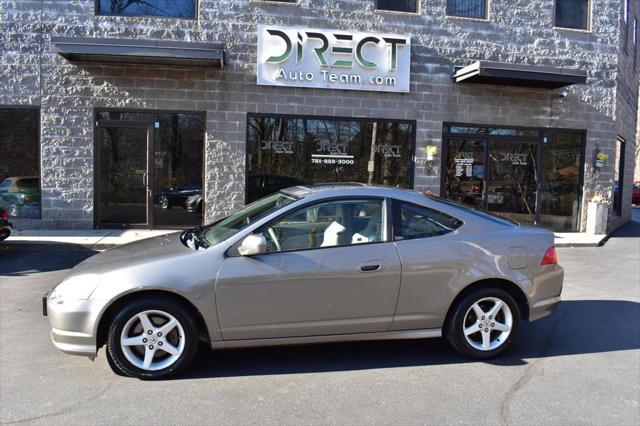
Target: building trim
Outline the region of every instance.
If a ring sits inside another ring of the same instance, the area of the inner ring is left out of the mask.
[[[127,63],[161,65],[216,66],[222,68],[224,64],[224,52],[220,44],[173,41],[113,39],[77,37],[51,37],[50,52],[59,54],[70,61],[75,62]]]

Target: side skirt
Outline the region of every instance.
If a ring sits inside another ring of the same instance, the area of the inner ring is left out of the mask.
[[[434,338],[442,336],[442,329],[438,328],[436,329],[428,329],[397,331],[373,333],[365,333],[296,337],[255,339],[229,340],[212,341],[211,345],[213,349],[235,348],[265,346],[288,345],[317,344],[321,343],[340,342],[380,340],[421,339],[426,338]]]

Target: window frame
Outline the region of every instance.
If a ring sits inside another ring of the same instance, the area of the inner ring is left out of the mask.
[[[623,15],[624,33],[624,37],[623,46],[624,52],[628,57],[629,53],[628,47],[629,45],[629,39],[630,31],[629,33],[630,19],[630,0],[625,0],[624,7]]]
[[[485,5],[485,17],[472,17],[456,15],[451,12],[450,5],[450,0],[446,0],[445,9],[445,17],[447,18],[467,20],[482,22],[486,22],[490,21],[490,12],[491,4],[492,0],[483,0]]]
[[[10,217],[11,220],[40,220],[43,218],[42,211],[42,200],[43,196],[42,189],[42,142],[41,138],[42,120],[41,106],[25,105],[0,105],[0,110],[11,110],[36,111],[38,117],[37,121],[38,149],[38,165],[37,174],[39,183],[38,184],[38,192],[39,196],[38,209],[38,215],[31,217],[19,217],[21,216]],[[1,183],[5,179],[2,179]]]
[[[556,12],[557,8],[556,5],[558,0],[554,0],[553,7],[553,22],[552,22],[554,30],[569,31],[575,32],[590,33],[592,32],[593,12],[593,0],[588,0],[588,7],[587,28],[575,28],[559,26],[557,25]]]
[[[94,16],[99,17],[109,17],[132,18],[144,18],[167,19],[173,19],[191,21],[199,21],[200,4],[200,0],[191,0],[195,2],[194,17],[183,17],[169,16],[147,15],[122,15],[124,14],[99,13],[100,9],[100,0],[94,0]]]
[[[414,202],[396,199],[392,199],[392,224],[391,241],[394,242],[429,239],[439,237],[457,232],[459,228],[465,225],[465,222],[459,218],[448,213],[443,212],[434,208],[418,204]],[[460,224],[456,229],[442,234],[425,236],[411,237],[410,238],[404,237],[398,239],[401,226],[400,219],[401,221],[401,215],[400,211],[402,204],[406,204],[412,207],[413,206],[435,212],[452,218],[458,221]]]
[[[248,257],[258,256],[306,251],[350,247],[357,247],[392,242],[391,235],[391,222],[392,210],[391,201],[387,197],[367,195],[360,196],[354,195],[345,195],[311,200],[303,204],[291,208],[265,223],[257,225],[241,236],[237,242],[233,244],[227,252],[227,256],[235,257],[240,256],[238,250],[244,239],[251,235],[260,233],[260,230],[267,228],[287,216],[296,214],[314,205],[346,200],[370,200],[381,201],[382,207],[383,234],[380,241],[367,242],[355,244],[348,244],[298,249],[276,251],[257,254]]]
[[[384,9],[380,9],[378,6],[378,0],[373,0],[374,6],[374,10],[376,13],[387,14],[407,15],[412,16],[419,16],[421,13],[421,0],[416,0],[416,8],[415,12],[400,11]]]
[[[612,205],[612,209],[615,216],[620,217],[622,214],[623,202],[625,173],[624,172],[626,156],[626,139],[619,135],[616,138],[616,152],[617,150],[617,144],[620,144],[620,157],[614,159],[614,162],[617,160],[618,173],[616,175],[615,170],[616,164],[614,163],[614,178],[613,182],[618,181],[618,188],[612,188],[613,201]]]
[[[259,5],[263,5],[286,6],[300,6],[301,2],[300,0],[289,1],[279,0],[249,0],[249,3]]]
[[[637,71],[638,53],[638,17],[634,16],[633,36],[634,52],[633,65],[634,71]]]
[[[93,110],[93,130],[94,134],[92,147],[94,152],[92,157],[94,162],[93,181],[92,187],[93,191],[93,225],[94,229],[112,229],[100,222],[100,210],[98,173],[97,168],[100,162],[100,153],[98,148],[99,142],[99,128],[102,126],[129,127],[143,126],[150,127],[151,132],[147,136],[151,138],[151,143],[153,144],[156,116],[163,114],[173,114],[202,115],[204,118],[203,150],[202,152],[203,158],[206,158],[206,131],[207,111],[170,109],[105,108],[96,106]],[[191,225],[186,225],[178,227],[172,225],[168,226],[159,226],[152,221],[146,225],[140,226],[133,224],[129,224],[123,227],[121,226],[113,229],[188,229],[192,227]],[[100,118],[100,113],[115,113],[130,113],[148,115],[147,119],[141,118],[133,120],[121,119],[104,119]],[[202,170],[203,197],[202,202],[202,218],[201,227],[205,222],[205,213],[208,205],[204,189],[206,185],[206,162],[204,160]],[[147,161],[153,168],[153,163],[152,159],[154,151],[148,144],[147,149]],[[150,219],[154,219],[153,213]]]

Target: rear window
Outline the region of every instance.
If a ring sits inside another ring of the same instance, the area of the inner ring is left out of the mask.
[[[462,226],[463,222],[458,219],[437,210],[407,202],[401,201],[394,201],[394,240],[401,240],[421,238],[426,238],[443,235],[453,231]]]
[[[468,214],[474,215],[482,218],[488,220],[504,225],[511,226],[519,226],[519,223],[503,217],[471,208],[469,206],[439,197],[428,195],[427,197],[439,203],[445,204],[447,205],[463,211]]]

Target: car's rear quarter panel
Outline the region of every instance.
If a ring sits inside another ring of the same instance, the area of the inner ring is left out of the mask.
[[[439,328],[443,326],[447,312],[457,296],[469,286],[483,280],[506,280],[520,288],[532,305],[542,299],[559,296],[562,286],[562,269],[557,265],[539,265],[546,250],[553,245],[553,233],[547,231],[513,226],[491,227],[486,231],[481,231],[482,227],[476,224],[442,236],[396,242],[402,263],[402,282],[396,313],[391,330],[426,328]],[[516,253],[518,258],[509,258]]]

